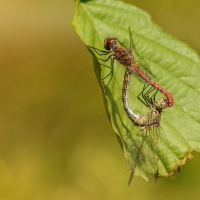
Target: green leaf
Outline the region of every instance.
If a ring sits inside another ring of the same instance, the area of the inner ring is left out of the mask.
[[[77,0],[77,8],[73,23],[77,33],[86,45],[90,45],[99,49],[104,50],[103,40],[108,36],[118,38],[124,45],[129,46],[129,36],[128,27],[132,28],[131,29],[135,45],[138,52],[149,63],[151,70],[156,77],[155,82],[164,88],[172,94],[174,101],[174,106],[165,110],[162,114],[162,121],[161,126],[165,133],[174,156],[180,161],[180,165],[185,163],[185,159],[193,151],[200,151],[200,133],[199,135],[200,126],[200,60],[196,52],[183,43],[166,33],[158,26],[152,22],[150,17],[147,13],[136,7],[118,1],[108,0]],[[114,66],[114,75],[112,80],[108,87],[105,86],[109,79],[108,77],[103,83],[102,78],[109,74],[110,70],[98,64],[96,55],[88,47],[88,50],[92,53],[94,62],[94,69],[101,88],[103,93],[105,107],[111,124],[123,148],[124,154],[130,164],[134,164],[134,149],[137,150],[140,143],[140,138],[138,134],[138,128],[130,121],[125,112],[123,107],[121,98],[123,79],[125,70],[124,66],[116,62]],[[143,85],[133,75],[130,82],[129,103],[133,111],[144,116],[149,110],[137,99],[137,95],[142,91]],[[154,152],[158,157],[159,176],[168,177],[177,163],[172,159],[164,159],[166,151],[169,146],[163,145],[159,152]],[[147,173],[149,166],[144,166],[142,160],[140,160],[136,169],[136,175],[140,176],[147,180],[151,179]],[[149,152],[144,148],[142,148],[142,154],[148,159]],[[109,65],[109,61],[105,64]]]

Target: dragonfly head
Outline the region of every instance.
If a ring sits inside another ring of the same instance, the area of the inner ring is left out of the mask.
[[[169,107],[167,100],[163,98],[159,98],[161,99],[156,100],[154,106],[157,108],[155,109],[161,110],[166,108]]]
[[[115,38],[107,37],[104,41],[104,48],[109,51],[113,48],[112,47],[116,46],[117,40]]]

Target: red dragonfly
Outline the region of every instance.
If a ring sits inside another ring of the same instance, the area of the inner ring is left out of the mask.
[[[107,76],[102,79],[104,79],[111,75],[111,77],[107,85],[108,86],[113,77],[114,67],[114,60],[118,61],[119,62],[126,67],[128,71],[132,74],[135,74],[161,92],[165,95],[167,99],[167,103],[168,107],[174,106],[173,105],[173,99],[171,94],[163,88],[153,81],[151,77],[155,77],[151,72],[145,60],[138,54],[134,45],[133,42],[130,29],[129,28],[130,40],[130,49],[126,47],[117,39],[113,37],[107,37],[104,41],[104,47],[107,51],[100,50],[94,47],[90,46],[89,47],[93,49],[99,56],[108,55],[109,55],[107,59],[98,59],[107,62],[110,58],[111,60],[111,67],[104,65],[100,63],[100,65],[104,66],[111,69],[111,71]],[[117,44],[118,42],[120,45],[119,47]]]

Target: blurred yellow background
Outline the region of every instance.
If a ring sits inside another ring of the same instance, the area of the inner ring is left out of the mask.
[[[134,178],[131,187],[126,187],[129,175],[126,171],[126,162],[114,133],[108,121],[104,107],[100,88],[95,77],[92,64],[92,58],[85,46],[77,35],[71,23],[75,10],[75,1],[54,0],[26,0],[2,0],[0,8],[0,98],[0,196],[0,200],[85,200],[152,199],[169,199],[184,200],[190,198],[194,200],[200,199],[199,187],[200,171],[200,155],[196,153],[194,158],[181,168],[181,172],[175,181],[164,179],[158,180],[157,184],[147,183],[139,178]],[[165,1],[153,0],[135,0],[130,2],[150,13],[154,21],[160,25],[164,30],[185,42],[200,53],[200,28],[199,24],[200,18],[200,0],[169,0]]]

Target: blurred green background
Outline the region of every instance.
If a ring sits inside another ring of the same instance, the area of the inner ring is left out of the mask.
[[[126,171],[126,162],[114,133],[108,121],[104,107],[100,88],[96,80],[92,64],[92,58],[85,46],[77,35],[71,23],[75,10],[75,1],[54,0],[2,0],[0,8],[0,60],[1,64],[0,71],[0,117],[1,121],[0,128],[0,200],[74,200],[151,199],[200,199],[199,187],[200,169],[200,155],[196,153],[194,158],[181,168],[181,172],[176,180],[162,179],[156,184],[147,183],[142,179],[135,177],[131,186],[127,188],[127,183],[129,175]],[[200,0],[168,0],[164,1],[154,0],[135,0],[129,2],[149,12],[155,22],[161,26],[167,32],[187,43],[200,54]]]

